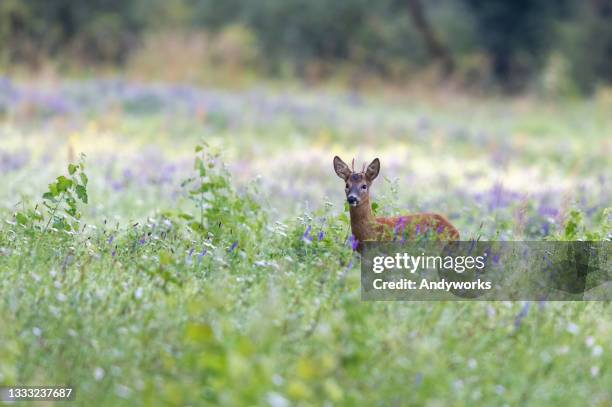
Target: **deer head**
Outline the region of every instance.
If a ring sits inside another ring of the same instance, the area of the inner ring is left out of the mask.
[[[374,179],[378,176],[380,168],[380,161],[376,157],[365,169],[365,164],[361,172],[355,172],[354,167],[354,160],[351,168],[336,155],[333,161],[335,173],[345,181],[345,190],[347,201],[351,207],[356,207],[364,203],[369,202],[369,197],[370,187]]]

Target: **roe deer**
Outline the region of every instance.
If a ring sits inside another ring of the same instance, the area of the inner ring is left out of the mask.
[[[437,234],[441,240],[459,240],[459,232],[448,220],[441,215],[434,213],[419,213],[400,216],[375,218],[372,212],[370,200],[370,188],[373,181],[378,175],[380,170],[380,162],[378,158],[374,159],[366,169],[364,164],[363,172],[356,172],[345,163],[336,155],[333,161],[335,173],[346,182],[345,191],[350,210],[351,230],[358,243],[358,249],[361,253],[363,241],[380,241],[391,240],[399,234],[413,240],[417,235],[431,231]]]

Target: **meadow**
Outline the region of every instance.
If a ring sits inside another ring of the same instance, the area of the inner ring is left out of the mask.
[[[601,92],[589,99],[563,100],[461,96],[450,92],[353,92],[331,88],[314,89],[272,86],[222,91],[188,85],[150,84],[113,79],[48,82],[0,79],[0,319],[0,384],[73,385],[77,392],[76,405],[426,405],[499,405],[612,406],[611,308],[608,302],[364,302],[360,297],[359,255],[353,251],[342,181],[333,173],[332,158],[336,154],[358,166],[379,156],[382,167],[372,189],[378,215],[432,210],[446,215],[461,232],[463,240],[610,240],[612,93]]]

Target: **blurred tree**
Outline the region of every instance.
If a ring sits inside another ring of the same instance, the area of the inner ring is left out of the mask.
[[[553,34],[553,24],[564,8],[565,1],[545,0],[464,0],[469,6],[474,16],[479,34],[479,44],[490,56],[492,75],[506,90],[516,90],[522,88],[529,76],[539,68],[551,47]]]
[[[580,89],[585,92],[591,92],[600,84],[612,84],[612,0],[589,0],[576,4],[573,10],[574,19],[563,32],[563,40],[561,46],[570,62],[570,68],[572,77]]]
[[[440,40],[433,30],[426,17],[420,0],[407,0],[408,9],[412,18],[413,23],[421,35],[431,57],[442,65],[443,74],[446,76],[450,75],[454,69],[454,62],[448,49]]]
[[[440,64],[444,73],[457,72],[461,75],[477,77],[479,84],[485,84],[483,72],[488,68],[492,78],[507,90],[520,90],[535,79],[539,79],[542,66],[555,57],[569,81],[587,91],[595,88],[599,83],[612,84],[612,0],[462,0],[381,0],[374,2],[363,0],[223,0],[0,0],[0,63],[3,68],[19,62],[35,67],[46,55],[61,61],[96,63],[121,63],[128,58],[146,35],[169,35],[186,32],[192,36],[213,32],[212,36],[203,35],[201,40],[212,48],[235,48],[229,54],[235,66],[253,63],[258,69],[263,65],[273,75],[291,68],[299,75],[307,76],[313,66],[324,66],[327,71],[351,65],[351,72],[371,73],[395,79],[403,78],[433,62]],[[253,46],[253,52],[243,52]]]
[[[34,62],[41,52],[53,55],[68,49],[76,49],[81,57],[95,61],[106,60],[119,62],[124,58],[137,34],[143,26],[145,14],[137,12],[140,1],[106,0],[91,0],[87,1],[63,0],[1,0],[0,5],[0,21],[2,25],[0,39],[4,58],[16,62]]]

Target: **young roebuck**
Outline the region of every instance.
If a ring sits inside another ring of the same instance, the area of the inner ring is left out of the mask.
[[[374,179],[378,176],[380,169],[380,162],[378,158],[374,159],[369,165],[360,172],[356,172],[337,156],[333,160],[335,173],[345,181],[345,191],[350,210],[351,229],[355,238],[359,243],[357,248],[361,251],[363,241],[381,241],[397,239],[415,239],[419,234],[434,233],[442,240],[459,240],[459,232],[448,220],[441,215],[434,213],[420,213],[389,217],[374,217],[370,200],[370,188]]]

